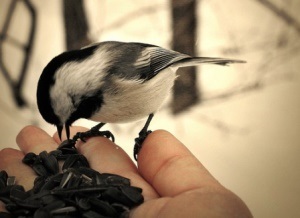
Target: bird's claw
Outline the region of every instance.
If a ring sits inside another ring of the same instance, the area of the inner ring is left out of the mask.
[[[75,141],[77,141],[79,139],[84,142],[86,142],[86,139],[92,137],[100,136],[105,137],[112,140],[114,142],[115,140],[114,135],[109,131],[100,131],[97,129],[91,128],[91,129],[85,132],[79,132],[75,134],[72,140]]]
[[[99,136],[103,136],[109,139],[111,139],[112,142],[116,141],[115,140],[114,135],[109,131],[97,131],[100,133]]]
[[[79,138],[82,142],[86,142],[86,138],[88,137],[86,133],[88,132],[77,132],[74,136],[72,140],[75,141],[77,141]]]
[[[143,130],[139,133],[139,137],[135,138],[135,142],[133,156],[134,154],[134,158],[137,162],[137,156],[142,147],[142,145],[147,136],[152,132],[151,130],[143,131]]]

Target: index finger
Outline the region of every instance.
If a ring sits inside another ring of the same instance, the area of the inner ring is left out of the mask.
[[[25,154],[29,152],[33,152],[34,153],[39,154],[40,152],[45,150],[49,152],[56,149],[58,145],[52,137],[47,133],[43,130],[37,127],[33,126],[25,126],[20,132],[17,136],[16,141],[19,147]]]
[[[159,130],[150,134],[143,143],[143,146],[139,153],[138,160],[138,168],[140,173],[156,190],[161,196],[175,196],[186,191],[210,186],[219,187],[220,185],[217,181],[206,169],[199,161],[183,144],[167,131]]]

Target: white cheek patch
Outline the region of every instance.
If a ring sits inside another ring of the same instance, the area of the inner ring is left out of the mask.
[[[74,61],[65,64],[56,72],[55,77],[55,83],[50,91],[51,103],[55,113],[60,119],[63,124],[75,110],[74,106],[78,105],[81,99],[79,98],[83,95],[87,95],[96,91],[102,86],[104,76],[102,72],[106,69],[109,63],[103,57],[107,57],[107,50],[96,50],[94,54],[83,61],[78,62]]]
[[[69,117],[72,112],[74,112],[74,108],[70,97],[66,94],[67,93],[60,90],[57,86],[53,86],[50,90],[50,97],[52,100],[51,104],[53,108],[54,112],[59,118],[61,122],[61,124],[64,124]]]

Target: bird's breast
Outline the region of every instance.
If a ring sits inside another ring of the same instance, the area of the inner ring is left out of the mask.
[[[166,68],[157,75],[149,80],[145,81],[120,79],[114,80],[111,91],[104,92],[103,97],[104,101],[99,111],[96,112],[91,118],[92,120],[101,122],[110,123],[117,123],[128,122],[140,119],[148,115],[157,111],[164,101],[169,93],[174,83],[176,76],[175,72],[170,68]]]

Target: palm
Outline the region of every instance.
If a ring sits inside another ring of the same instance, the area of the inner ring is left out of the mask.
[[[109,140],[103,137],[97,137],[91,138],[85,143],[79,142],[77,145],[78,151],[87,158],[92,168],[100,172],[107,172],[121,175],[130,179],[133,186],[141,187],[143,189],[144,203],[132,210],[132,217],[194,217],[209,216],[214,217],[218,216],[227,217],[252,217],[248,209],[238,197],[223,187],[216,181],[196,158],[190,153],[186,147],[170,134],[164,131],[155,131],[147,137],[139,154],[138,159],[138,168],[132,161],[126,153]],[[24,155],[29,152],[39,153],[44,150],[50,151],[56,149],[60,141],[56,133],[53,138],[40,129],[31,126],[23,129],[16,138],[21,151],[10,149],[0,151],[0,169],[6,170],[11,175],[15,175],[18,183],[22,185],[27,189],[31,189],[35,176],[33,171],[28,167],[20,162]],[[71,134],[85,130],[82,128],[71,128]]]

